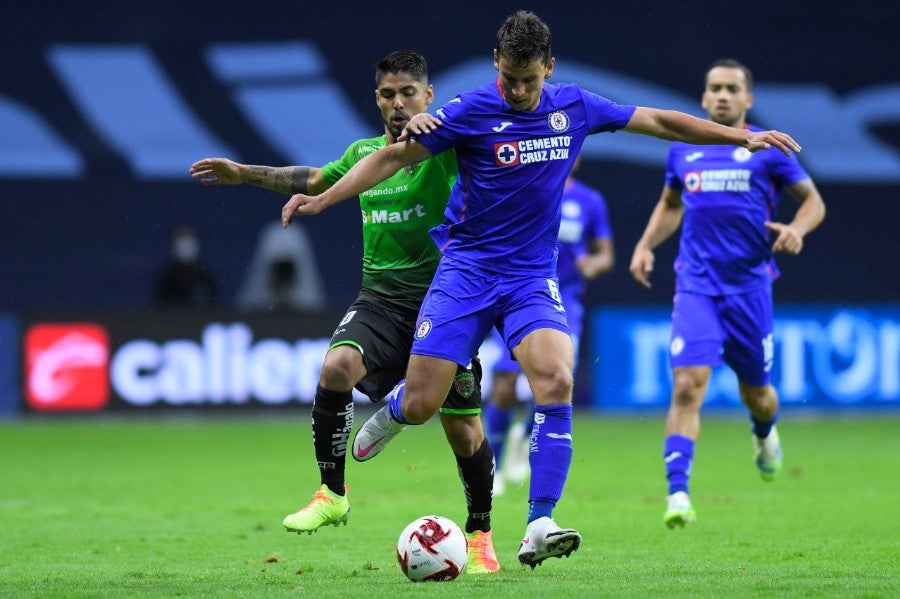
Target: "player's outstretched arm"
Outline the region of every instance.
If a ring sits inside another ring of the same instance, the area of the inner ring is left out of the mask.
[[[725,126],[708,120],[702,119],[677,111],[638,107],[626,127],[626,131],[650,135],[664,139],[700,145],[707,144],[729,144],[743,147],[752,152],[773,147],[777,148],[785,154],[790,155],[791,151],[798,152],[802,149],[790,135],[777,131],[752,132],[746,129]]]
[[[391,144],[367,156],[358,162],[330,188],[319,195],[296,194],[282,207],[282,223],[284,227],[290,226],[293,216],[314,215],[337,203],[358,195],[391,176],[400,169],[411,164],[425,160],[431,156],[430,151],[423,145],[414,141]]]
[[[241,164],[226,158],[205,158],[194,163],[189,170],[191,176],[205,185],[230,185],[246,183],[285,194],[305,193],[317,194],[327,189],[328,185],[322,175],[321,169],[316,167],[300,166],[277,167]]]

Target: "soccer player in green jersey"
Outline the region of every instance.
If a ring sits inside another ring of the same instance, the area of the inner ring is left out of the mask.
[[[284,519],[284,526],[290,531],[311,533],[322,526],[346,524],[350,511],[345,483],[346,450],[354,416],[353,387],[378,402],[405,376],[418,311],[441,256],[428,230],[440,224],[457,171],[455,154],[447,152],[406,168],[359,195],[363,221],[364,256],[362,289],[337,326],[323,364],[312,412],[313,441],[322,483],[309,505]],[[306,166],[271,167],[243,165],[224,158],[208,158],[197,162],[190,168],[191,176],[208,185],[248,183],[287,194],[319,194],[333,185],[360,159],[396,141],[411,117],[425,111],[434,98],[424,57],[415,51],[399,51],[388,54],[376,64],[376,102],[383,116],[385,135],[352,143],[340,159],[319,168]],[[490,517],[493,476],[493,453],[485,438],[481,423],[480,365],[476,361],[470,369],[460,368],[441,411],[441,421],[456,459],[468,507],[469,564],[468,573],[496,572],[500,570],[492,544]]]

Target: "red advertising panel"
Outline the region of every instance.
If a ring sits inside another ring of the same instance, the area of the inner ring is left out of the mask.
[[[109,338],[106,330],[102,325],[94,323],[52,323],[33,325],[26,330],[24,341],[25,395],[28,407],[36,411],[95,411],[103,409],[109,401],[109,381],[107,375],[110,352]]]

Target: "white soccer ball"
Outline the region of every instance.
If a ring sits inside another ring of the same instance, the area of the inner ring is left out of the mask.
[[[414,582],[430,580],[435,581],[447,581],[455,579],[464,569],[468,561],[467,541],[462,529],[450,519],[442,516],[428,515],[416,519],[407,526],[400,535],[397,546],[397,556],[399,564],[405,575]]]

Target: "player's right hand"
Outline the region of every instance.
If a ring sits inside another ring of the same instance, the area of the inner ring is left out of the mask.
[[[649,277],[653,270],[654,260],[654,255],[651,250],[638,247],[634,252],[629,269],[634,279],[639,283],[647,288],[651,288],[651,283]]]
[[[302,216],[315,215],[322,211],[323,207],[318,200],[321,196],[309,196],[302,194],[295,194],[290,199],[282,208],[281,221],[284,228],[290,227],[293,216]]]
[[[750,152],[754,152],[775,147],[787,156],[791,156],[791,151],[796,152],[801,152],[801,147],[789,134],[774,130],[759,132],[749,132],[745,146]]]
[[[199,179],[202,184],[206,185],[229,184],[239,184],[243,182],[240,175],[240,168],[238,164],[231,160],[226,158],[205,158],[196,162],[191,166],[189,171],[193,179]]]
[[[420,135],[427,134],[437,129],[443,123],[440,119],[426,112],[422,112],[413,116],[407,124],[401,134],[397,139],[398,142],[406,141],[412,135]]]

